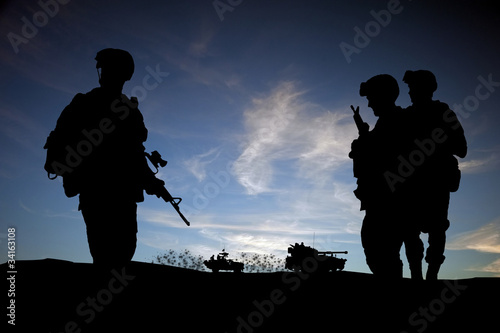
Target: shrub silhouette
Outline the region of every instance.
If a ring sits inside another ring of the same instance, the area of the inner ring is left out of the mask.
[[[241,252],[235,257],[230,257],[235,261],[245,263],[244,272],[251,273],[268,273],[282,271],[285,265],[285,260],[273,254],[262,254]],[[200,255],[195,255],[186,249],[180,252],[170,249],[165,252],[166,253],[156,255],[150,263],[184,268],[201,271],[209,271],[204,264],[204,257]]]
[[[273,254],[258,254],[254,253],[252,254],[242,252],[239,257],[241,257],[239,261],[245,264],[244,272],[259,273],[268,273],[280,271],[284,269],[285,264],[285,260],[277,257]]]
[[[186,249],[180,253],[170,249],[163,254],[159,254],[153,259],[151,263],[185,268],[195,270],[202,271],[206,271],[206,267],[203,263],[204,260],[202,256],[192,254],[189,250]]]

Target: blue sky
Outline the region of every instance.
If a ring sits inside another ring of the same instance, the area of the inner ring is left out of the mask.
[[[407,69],[428,69],[435,73],[439,86],[434,97],[449,104],[458,114],[468,138],[469,154],[461,162],[462,182],[459,191],[452,194],[449,216],[451,223],[441,278],[500,276],[500,209],[498,202],[500,183],[500,106],[499,20],[491,2],[447,1],[443,2],[423,1],[235,1],[27,1],[8,1],[1,7],[0,80],[0,225],[1,263],[7,260],[6,239],[8,226],[17,228],[17,259],[54,258],[91,263],[83,219],[77,210],[78,200],[65,198],[60,180],[50,181],[43,170],[45,152],[42,148],[60,113],[77,92],[87,92],[98,85],[94,58],[97,51],[109,47],[126,49],[133,55],[136,65],[134,76],[124,87],[124,94],[138,96],[149,134],[146,150],[158,150],[169,163],[159,174],[172,194],[184,198],[181,207],[193,224],[186,228],[171,206],[150,195],[138,209],[138,245],[134,260],[150,262],[155,254],[168,249],[187,250],[208,257],[224,247],[229,253],[247,252],[272,253],[284,258],[288,244],[303,241],[321,250],[348,250],[346,270],[367,272],[359,234],[363,214],[353,193],[352,161],[347,157],[351,142],[357,135],[349,105],[359,105],[363,118],[373,126],[375,121],[365,99],[358,95],[359,84],[376,74],[392,74],[400,84],[399,106],[407,107],[410,102],[402,77]]]

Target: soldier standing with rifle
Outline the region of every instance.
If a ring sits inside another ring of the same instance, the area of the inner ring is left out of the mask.
[[[359,138],[353,141],[349,157],[353,159],[353,167],[358,186],[354,193],[361,202],[361,209],[366,211],[361,232],[362,245],[366,256],[366,262],[373,273],[379,277],[393,279],[402,277],[402,264],[399,253],[402,245],[402,234],[400,202],[403,199],[391,190],[384,177],[384,173],[388,170],[395,170],[397,166],[397,157],[400,152],[404,136],[405,114],[401,108],[394,104],[400,92],[397,82],[391,75],[382,74],[373,77],[360,85],[360,95],[367,98],[369,107],[373,110],[375,116],[379,117],[373,130],[368,131],[368,125],[362,122],[359,116],[359,109],[353,109],[360,134]]]
[[[150,194],[160,195],[167,201],[174,200],[163,187],[164,182],[156,178],[147,165],[143,143],[146,141],[148,132],[144,124],[143,116],[139,110],[137,99],[128,97],[122,94],[122,89],[125,82],[131,79],[134,69],[134,62],[132,57],[127,51],[109,48],[97,52],[96,59],[100,86],[85,94],[77,94],[60,115],[55,130],[51,132],[44,148],[48,149],[45,169],[48,173],[62,176],[65,193],[69,198],[79,194],[79,209],[82,213],[86,225],[89,248],[95,265],[100,268],[108,269],[125,265],[132,259],[136,248],[137,220],[137,202],[144,201],[143,190]]]

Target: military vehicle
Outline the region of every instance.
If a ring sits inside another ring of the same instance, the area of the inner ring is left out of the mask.
[[[231,259],[227,259],[228,253],[223,249],[221,253],[218,254],[216,260],[213,254],[209,260],[205,260],[204,263],[207,268],[212,270],[215,274],[221,270],[226,270],[233,271],[236,273],[240,273],[243,271],[244,265],[243,263],[237,262]]]
[[[287,252],[291,255],[286,257],[286,261],[285,268],[292,270],[300,269],[302,271],[307,270],[305,271],[311,272],[311,270],[315,270],[319,272],[340,271],[344,269],[347,259],[337,258],[335,254],[348,254],[348,251],[318,251],[312,247],[306,246],[302,243],[301,244],[295,243],[295,245],[290,244]]]

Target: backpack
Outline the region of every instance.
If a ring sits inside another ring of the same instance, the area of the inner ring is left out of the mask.
[[[80,167],[81,159],[72,148],[77,137],[75,135],[78,129],[72,128],[65,128],[65,126],[56,126],[50,133],[43,148],[47,150],[44,168],[48,175],[49,179],[53,180],[60,176],[62,177],[64,190],[67,197],[74,197],[80,192],[78,167]],[[58,125],[62,117],[65,120],[71,118],[70,123],[79,123],[78,112],[79,108],[77,106],[86,102],[85,94],[77,94],[69,105],[63,111],[58,120]]]
[[[80,193],[79,188],[77,172],[74,168],[68,166],[67,162],[68,156],[68,152],[65,148],[66,146],[64,137],[54,130],[50,132],[50,133],[43,148],[47,150],[46,159],[44,166],[44,168],[47,173],[49,179],[53,180],[60,176],[62,177],[64,190],[67,197],[73,197]]]

